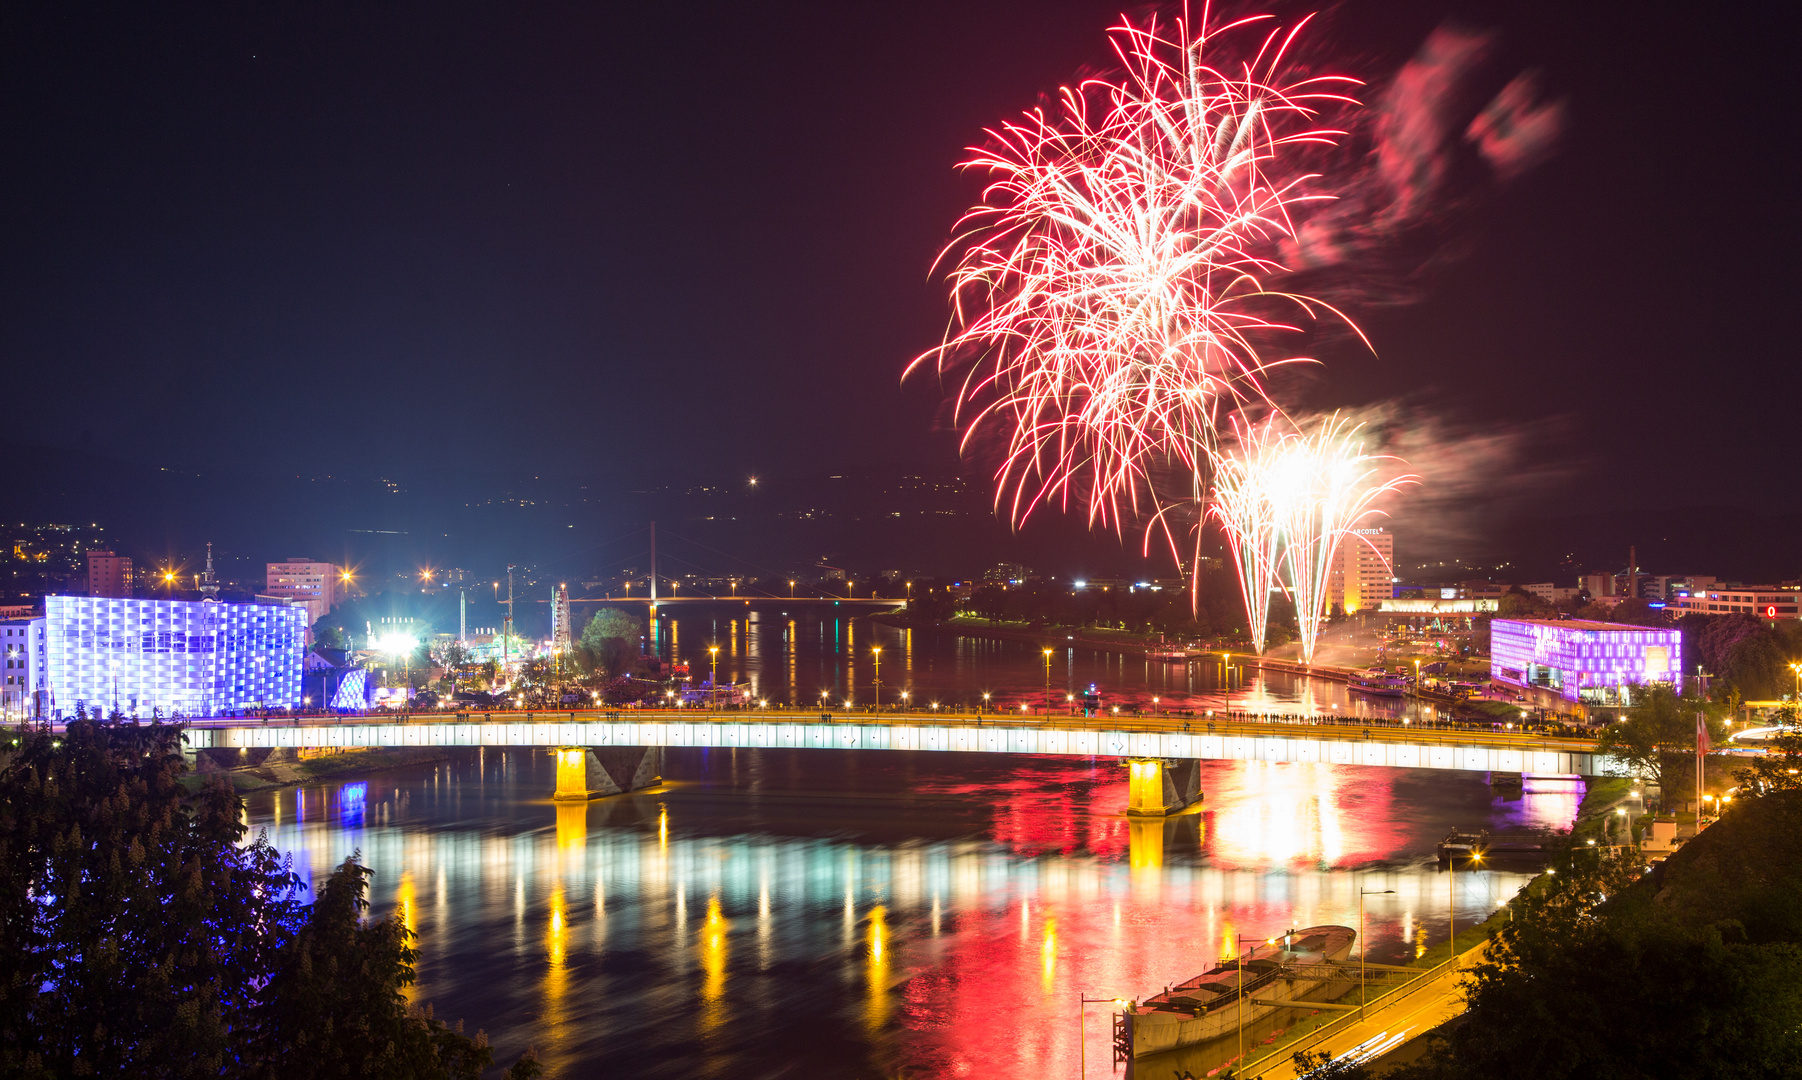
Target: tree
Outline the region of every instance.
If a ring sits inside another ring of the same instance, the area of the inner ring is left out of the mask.
[[[28,734],[0,775],[0,1074],[23,1077],[88,1075],[217,1076],[234,1062],[234,1034],[256,1027],[257,986],[275,970],[279,934],[300,917],[295,878],[263,838],[242,847],[238,798],[217,782],[189,799],[177,781],[182,768],[176,727],[121,725],[76,719],[60,738],[46,732]]]
[[[1712,740],[1724,737],[1725,729],[1720,720],[1712,715],[1713,707],[1697,697],[1680,697],[1668,686],[1658,685],[1639,691],[1641,703],[1605,729],[1598,743],[1598,752],[1619,759],[1637,779],[1658,785],[1668,798],[1681,786],[1671,782],[1693,775],[1696,740],[1696,715],[1703,714]]]
[[[323,886],[305,921],[282,947],[279,966],[262,995],[267,1021],[262,1032],[261,1058],[267,1065],[258,1075],[283,1080],[355,1075],[369,1078],[442,1077],[477,1080],[492,1058],[484,1033],[469,1038],[433,1018],[428,1010],[409,1009],[400,991],[414,981],[412,935],[397,916],[366,923],[368,870],[354,856],[340,865]]]
[[[1756,798],[1777,792],[1802,790],[1802,727],[1797,705],[1793,703],[1781,708],[1778,715],[1779,730],[1768,735],[1765,755],[1748,759],[1745,767],[1735,770],[1734,775],[1741,798]]]
[[[1802,882],[1802,793],[1789,792],[1735,810],[1643,879],[1637,860],[1583,857],[1525,888],[1467,982],[1468,1014],[1448,1026],[1422,1063],[1387,1074],[1401,1080],[1614,1077],[1626,1079],[1794,1076],[1802,1069],[1802,928],[1794,900]]]
[[[330,877],[313,906],[302,906],[299,880],[263,836],[245,845],[241,800],[219,779],[191,797],[181,785],[180,729],[175,725],[73,720],[64,734],[25,733],[0,773],[0,1075],[24,1078],[79,1076],[297,1078],[338,1075],[408,1078],[475,1076],[492,1058],[485,1044],[405,1006],[398,990],[412,981],[410,935],[396,919],[363,923],[368,870],[352,859]],[[510,1076],[536,1076],[536,1062],[525,1062]]]
[[[571,648],[578,665],[584,669],[606,676],[616,675],[627,669],[640,654],[643,622],[625,612],[614,608],[603,608],[595,614]]]
[[[348,641],[346,633],[335,610],[320,616],[312,626],[313,639],[316,646],[340,650],[346,649]]]
[[[1530,593],[1519,586],[1513,586],[1498,599],[1497,616],[1503,618],[1556,619],[1559,611],[1554,604]]]

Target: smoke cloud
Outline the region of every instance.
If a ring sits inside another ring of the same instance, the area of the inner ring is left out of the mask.
[[[1492,62],[1498,41],[1494,33],[1447,25],[1439,27],[1374,98],[1366,129],[1348,142],[1360,158],[1342,197],[1299,226],[1286,251],[1291,269],[1303,275],[1332,270],[1323,288],[1354,290],[1362,301],[1402,302],[1412,297],[1403,281],[1447,256],[1442,225],[1478,203],[1484,194],[1523,175],[1553,152],[1566,121],[1563,102],[1546,100],[1533,72],[1515,74],[1496,90],[1500,78]],[[1386,267],[1391,280],[1385,288],[1369,268]]]
[[[1365,423],[1370,434],[1369,449],[1398,457],[1396,471],[1416,474],[1422,482],[1387,497],[1379,507],[1389,515],[1387,526],[1395,531],[1409,563],[1417,557],[1478,558],[1495,553],[1501,545],[1497,527],[1531,510],[1543,510],[1544,495],[1586,469],[1583,461],[1569,456],[1549,461],[1546,446],[1566,441],[1569,419],[1552,417],[1534,424],[1486,428],[1472,422],[1446,418],[1444,410],[1391,402],[1341,412]]]

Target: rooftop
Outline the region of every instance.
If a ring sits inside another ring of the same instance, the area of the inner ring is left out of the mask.
[[[1649,627],[1641,625],[1577,619],[1559,620],[1536,619],[1496,618],[1495,623],[1504,622],[1543,626],[1574,630],[1602,632],[1645,631],[1657,631],[1676,632],[1677,627]]]

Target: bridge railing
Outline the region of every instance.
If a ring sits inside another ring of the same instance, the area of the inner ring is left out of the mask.
[[[1267,737],[1274,735],[1435,745],[1487,746],[1586,753],[1594,750],[1595,741],[1524,731],[1503,731],[1367,718],[1233,712],[1202,718],[1121,714],[1083,715],[897,710],[867,711],[672,708],[604,709],[578,710],[477,710],[361,713],[357,714],[277,714],[267,717],[202,718],[184,721],[195,727],[324,726],[343,724],[485,723],[568,721],[674,721],[728,723],[809,723],[996,728],[1192,734]]]

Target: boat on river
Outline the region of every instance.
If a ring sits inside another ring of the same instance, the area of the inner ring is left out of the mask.
[[[1345,965],[1357,932],[1351,927],[1327,924],[1294,931],[1276,940],[1276,946],[1260,945],[1239,958],[1224,961],[1184,983],[1129,1005],[1119,1017],[1122,1048],[1133,1058],[1214,1041],[1281,1008],[1307,1008],[1307,1002],[1329,1000],[1356,986],[1356,972]]]
[[[1399,698],[1405,696],[1409,688],[1409,681],[1407,677],[1399,675],[1367,674],[1353,677],[1348,684],[1348,689],[1352,692],[1373,696],[1392,697]]]
[[[1150,659],[1163,660],[1173,662],[1182,662],[1205,655],[1201,650],[1188,648],[1176,645],[1166,645],[1160,644],[1148,647],[1145,654]]]

